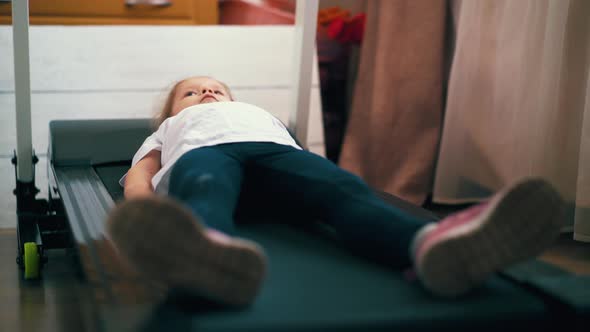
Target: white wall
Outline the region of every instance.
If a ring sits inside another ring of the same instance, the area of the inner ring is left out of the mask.
[[[53,119],[96,118],[143,118],[152,116],[173,82],[191,75],[211,75],[227,83],[238,100],[253,103],[265,108],[287,123],[289,115],[293,29],[287,26],[197,26],[191,27],[111,26],[97,27],[75,26],[33,26],[30,31],[33,145],[40,159],[37,169],[37,187],[43,191],[39,197],[46,197],[46,156],[49,121]],[[12,30],[10,26],[1,26],[0,34],[0,179],[0,227],[16,227],[16,205],[12,191],[15,187],[14,170],[9,160],[16,145],[14,98],[14,76],[12,46]],[[324,155],[324,139],[317,69],[314,65],[308,141],[312,152]]]

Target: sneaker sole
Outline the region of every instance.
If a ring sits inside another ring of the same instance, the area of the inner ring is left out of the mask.
[[[434,242],[417,263],[417,272],[424,285],[435,294],[450,297],[458,296],[480,284],[492,274],[497,271],[519,261],[537,256],[557,238],[560,229],[563,204],[559,194],[546,182],[540,179],[532,179],[521,182],[510,188],[506,194],[491,202],[490,207],[476,220],[440,235],[440,239]]]
[[[225,304],[241,306],[251,303],[259,291],[266,272],[266,259],[261,248],[256,243],[246,240],[234,238],[226,242],[215,241],[207,237],[205,229],[189,210],[167,198],[153,197],[126,201],[120,204],[109,216],[107,224],[109,233],[118,250],[122,253],[132,266],[148,278],[165,284],[170,287],[185,289],[193,293]]]

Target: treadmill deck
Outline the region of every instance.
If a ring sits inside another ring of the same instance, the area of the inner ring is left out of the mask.
[[[223,331],[237,328],[249,330],[294,330],[299,331],[352,329],[365,331],[375,329],[427,330],[432,328],[497,329],[499,316],[503,322],[510,321],[528,326],[546,326],[549,320],[544,303],[537,297],[501,277],[494,277],[480,289],[460,299],[451,301],[436,298],[424,291],[419,283],[405,280],[402,271],[394,270],[353,255],[324,233],[313,229],[304,229],[271,220],[242,222],[238,227],[238,235],[258,242],[266,251],[269,258],[268,276],[259,296],[253,305],[243,310],[218,309],[211,313],[212,306],[203,304],[197,299],[148,292],[149,286],[141,277],[129,271],[118,259],[116,253],[104,233],[104,222],[108,210],[112,208],[122,193],[117,182],[127,169],[126,165],[107,165],[99,167],[79,166],[54,167],[56,180],[88,280],[95,285],[95,294],[107,322],[125,312],[127,317],[137,317],[137,324],[153,319],[165,312],[178,314],[190,325],[199,330]],[[170,318],[168,313],[160,319]]]

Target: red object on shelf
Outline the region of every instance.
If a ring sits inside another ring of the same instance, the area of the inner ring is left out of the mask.
[[[289,25],[294,24],[295,20],[294,10],[294,6],[290,1],[270,0],[264,1],[230,0],[219,2],[220,14],[219,24],[230,25]]]
[[[360,44],[362,40],[364,32],[366,17],[365,13],[360,13],[349,19],[345,19],[341,17],[336,18],[329,24],[327,29],[327,33],[329,37],[342,43],[349,43]]]
[[[349,17],[350,16],[350,12],[349,10],[345,10],[341,8],[336,6],[337,7],[332,7],[321,9],[318,12],[318,25],[325,25],[338,18],[342,18],[345,19]]]
[[[343,18],[339,17],[330,22],[327,26],[327,35],[332,39],[337,39],[344,29],[345,20]]]

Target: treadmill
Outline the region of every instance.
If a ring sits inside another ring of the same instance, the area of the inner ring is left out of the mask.
[[[132,311],[149,303],[160,303],[149,316],[152,325],[184,322],[196,330],[219,331],[242,329],[249,331],[329,331],[352,330],[356,331],[387,330],[471,329],[498,330],[509,322],[520,328],[545,327],[552,322],[543,300],[502,276],[495,277],[478,290],[461,299],[451,301],[434,297],[422,288],[420,284],[405,277],[404,273],[355,256],[340,245],[329,229],[322,226],[302,228],[277,220],[249,220],[238,224],[237,235],[257,241],[266,251],[269,259],[267,280],[254,304],[244,310],[212,310],[217,306],[204,304],[172,293],[163,298],[151,297],[140,277],[126,272],[106,237],[104,224],[107,214],[124,196],[118,181],[129,168],[133,154],[151,132],[150,119],[63,120],[50,122],[50,187],[59,195],[86,278],[97,292],[96,299],[111,310],[118,306]],[[435,220],[431,213],[388,194],[380,193],[383,199],[414,214]]]
[[[50,123],[48,160],[49,196],[47,200],[37,199],[34,178],[35,157],[30,138],[30,97],[28,60],[28,30],[28,10],[26,1],[13,1],[14,26],[18,139],[18,151],[13,159],[17,179],[18,245],[18,261],[25,279],[40,279],[46,251],[55,248],[71,247],[77,254],[80,267],[97,308],[96,329],[102,331],[122,330],[145,331],[173,330],[198,331],[386,331],[474,330],[483,331],[536,329],[541,330],[558,330],[566,319],[580,327],[588,316],[589,300],[566,297],[535,279],[541,269],[553,282],[571,277],[568,273],[533,261],[496,275],[475,291],[455,300],[437,298],[423,289],[419,283],[406,277],[404,273],[356,256],[341,246],[329,228],[321,225],[300,228],[281,220],[287,215],[262,216],[246,212],[239,217],[248,220],[237,227],[238,235],[258,242],[265,250],[269,259],[267,278],[259,296],[251,306],[239,310],[226,308],[186,294],[181,290],[160,293],[146,280],[129,270],[118,257],[105,232],[105,216],[124,196],[118,180],[129,168],[135,151],[152,131],[149,119],[56,120]],[[300,52],[296,56],[296,90],[294,101],[295,114],[289,126],[302,143],[306,145],[307,127],[294,125],[307,122],[311,65],[311,52],[313,40],[318,1],[300,1],[297,10],[297,24]],[[411,213],[436,221],[432,213],[388,194],[379,193],[384,200]]]

